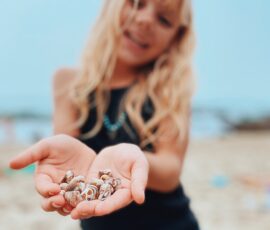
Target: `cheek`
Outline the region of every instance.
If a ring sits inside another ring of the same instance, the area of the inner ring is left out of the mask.
[[[167,49],[171,45],[173,38],[173,34],[169,34],[165,32],[161,33],[159,33],[159,36],[155,36],[154,44],[153,45],[153,49],[155,49],[157,53],[161,54],[163,51]]]
[[[125,5],[122,10],[121,12],[120,19],[120,24],[121,26],[125,25],[125,24],[128,19],[130,15],[131,9],[129,6]]]

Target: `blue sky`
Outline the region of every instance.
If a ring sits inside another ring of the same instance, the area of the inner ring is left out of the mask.
[[[100,7],[100,0],[57,1],[49,0],[0,0],[0,51],[0,111],[15,111],[28,109],[50,113],[51,109],[51,78],[54,71],[61,66],[73,66],[77,64],[82,50],[89,34],[90,27],[94,20]],[[197,48],[195,58],[195,68],[197,76],[198,89],[194,99],[194,105],[204,107],[245,110],[270,110],[270,44],[270,16],[269,12],[270,6],[270,1],[264,0],[253,1],[249,0],[207,0],[203,1],[194,0],[195,27],[197,34]]]
[[[270,81],[270,72],[269,68],[270,62],[270,25],[269,27],[270,17],[269,12],[270,6],[270,2],[266,0],[251,1],[243,0],[234,1],[232,0],[209,0],[203,1],[195,0],[195,15],[196,29],[198,36],[198,44],[196,56],[196,66],[200,88],[196,98],[197,102],[203,104],[218,104],[218,100],[222,104],[231,104],[235,103],[236,107],[245,104],[249,106],[270,106],[270,93],[269,89]]]

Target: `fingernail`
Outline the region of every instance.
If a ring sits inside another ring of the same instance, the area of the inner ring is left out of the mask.
[[[59,208],[63,206],[55,203],[52,203],[52,206],[55,208]]]
[[[63,208],[63,211],[66,213],[70,213],[71,211],[65,208]]]

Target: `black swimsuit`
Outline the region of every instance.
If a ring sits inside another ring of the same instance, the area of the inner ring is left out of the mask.
[[[81,221],[81,227],[85,230],[106,230],[110,229],[125,230],[142,230],[146,229],[161,230],[199,230],[197,221],[189,207],[189,200],[184,193],[182,186],[180,184],[173,192],[167,193],[162,193],[150,190],[146,190],[146,198],[143,205],[138,205],[134,202],[124,208],[106,216],[94,217]],[[87,140],[83,140],[84,143],[93,149],[98,153],[103,147],[114,145],[120,143],[131,143],[139,145],[139,139],[128,118],[123,128],[120,128],[113,140],[104,126],[95,137]],[[123,96],[127,89],[128,88],[121,88],[111,90],[111,100],[110,105],[106,114],[112,122],[118,115],[118,108],[120,100]],[[92,111],[90,116],[85,123],[85,125],[81,128],[81,132],[84,133],[90,130],[96,122],[96,113]],[[151,115],[152,111],[151,103],[145,103],[143,111],[143,116],[146,121]],[[143,150],[151,151],[152,147],[153,146],[149,145]]]

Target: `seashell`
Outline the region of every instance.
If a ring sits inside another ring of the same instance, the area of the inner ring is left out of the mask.
[[[121,179],[119,178],[113,178],[113,182],[112,185],[114,189],[117,189],[121,184]]]
[[[79,203],[83,200],[81,195],[79,191],[67,191],[66,193],[65,191],[64,197],[69,204],[73,207],[76,207],[78,203]]]
[[[70,182],[66,188],[66,191],[71,191],[75,189],[75,187],[76,187],[78,186],[80,182],[85,182],[85,180],[84,176],[77,176],[73,178]]]
[[[103,175],[109,175],[107,176],[112,177],[112,171],[109,169],[103,169],[105,170],[100,170],[99,173],[99,177],[101,177]]]
[[[114,191],[119,187],[121,183],[121,179],[119,178],[110,178],[108,179],[104,182],[110,184],[113,188]]]
[[[82,193],[81,195],[84,200],[88,200],[88,201],[92,200],[97,199],[98,195],[98,191],[99,192],[97,187],[93,185],[89,184],[87,184],[85,189]]]
[[[103,201],[111,195],[110,191],[107,191],[103,193],[100,193],[98,199],[102,201]]]
[[[60,185],[60,189],[66,191],[66,189],[68,185],[68,183],[61,183]]]
[[[110,177],[110,178],[104,181],[104,183],[110,184],[112,187],[114,192],[117,188],[118,188],[121,183],[121,179],[120,178],[116,178]]]
[[[100,179],[102,179],[104,181],[109,180],[107,179],[113,178],[108,175],[105,174],[101,176]]]
[[[79,191],[80,193],[85,189],[86,185],[84,182],[79,182],[75,188],[74,187],[74,191]]]
[[[62,183],[70,183],[70,181],[74,178],[74,174],[73,171],[69,170],[68,170],[65,175],[61,182]]]
[[[111,195],[114,191],[113,187],[108,183],[104,183],[100,188],[99,192],[99,196],[98,199],[100,200],[104,200],[108,197],[111,196]]]
[[[89,185],[90,184],[96,186],[98,188],[100,188],[101,185],[105,183],[104,182],[102,179],[94,178],[90,181]]]
[[[74,177],[72,180],[75,180],[79,182],[85,182],[85,177],[81,175]],[[69,182],[71,183],[72,181]]]
[[[59,184],[61,189],[60,194],[63,195],[68,204],[69,204],[73,207],[76,207],[78,203],[84,200],[88,200],[89,201],[97,199],[102,200],[102,201],[113,194],[117,189],[121,182],[120,178],[114,178],[110,169],[99,170],[99,178],[93,178],[89,183],[85,183],[85,177],[80,175],[78,176],[74,176],[74,173],[70,170],[66,172],[65,176]]]
[[[112,189],[112,193],[113,193],[115,189],[114,188],[113,186],[114,182],[114,178],[111,177],[103,182],[106,184],[107,184],[111,185]]]

